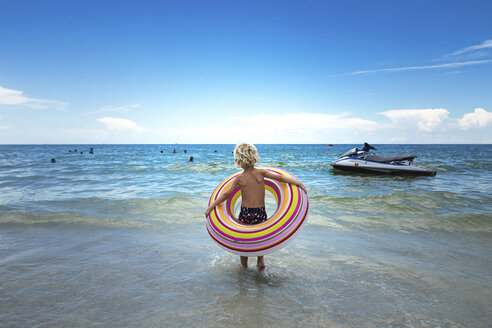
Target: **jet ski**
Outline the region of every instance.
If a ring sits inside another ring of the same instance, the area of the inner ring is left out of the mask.
[[[417,155],[380,156],[371,151],[371,149],[377,150],[376,148],[365,142],[363,149],[359,150],[357,147],[349,150],[332,163],[333,168],[348,171],[372,172],[379,173],[402,174],[425,175],[433,176],[436,175],[436,170],[415,165],[413,162]]]

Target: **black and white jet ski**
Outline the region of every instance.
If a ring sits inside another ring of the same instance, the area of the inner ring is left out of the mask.
[[[423,175],[436,175],[436,170],[422,167],[416,165],[412,162],[418,156],[416,155],[379,156],[369,150],[373,149],[378,150],[366,142],[363,149],[354,148],[349,150],[332,163],[333,168],[348,171],[374,172],[379,173],[404,174]]]

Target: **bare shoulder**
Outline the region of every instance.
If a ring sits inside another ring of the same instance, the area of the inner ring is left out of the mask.
[[[276,173],[274,173],[270,171],[263,169],[261,170],[263,171],[262,174],[263,176],[269,178],[274,179],[278,177],[279,175]]]
[[[261,176],[263,178],[267,176],[269,172],[267,170],[263,169],[259,169],[255,168],[254,175],[257,176]]]
[[[255,172],[260,173],[258,174],[263,174],[263,175],[267,173],[265,172],[269,172],[267,170],[259,168],[255,168]]]
[[[233,181],[233,185],[238,185],[240,182],[243,175],[243,173],[241,173],[235,177]]]

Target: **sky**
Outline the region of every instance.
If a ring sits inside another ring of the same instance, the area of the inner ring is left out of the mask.
[[[492,143],[492,1],[376,1],[330,1],[326,0],[278,1],[187,1],[130,1],[0,0],[0,144],[182,144],[289,143],[298,144],[359,143]]]

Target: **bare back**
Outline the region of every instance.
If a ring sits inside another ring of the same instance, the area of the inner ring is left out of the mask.
[[[244,168],[244,172],[238,176],[237,183],[241,189],[242,197],[242,207],[254,208],[265,207],[265,198],[264,179],[265,171],[253,167],[249,167],[245,169]]]

